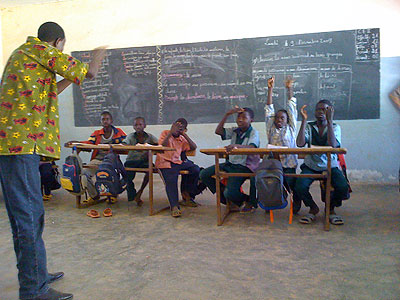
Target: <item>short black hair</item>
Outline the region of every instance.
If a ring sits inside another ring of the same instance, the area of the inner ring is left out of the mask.
[[[141,119],[141,121],[142,119],[144,123],[146,123],[145,118],[141,116],[136,117],[134,118],[134,122],[137,120]]]
[[[108,111],[103,111],[101,114],[101,116],[105,115],[109,115],[112,120],[113,120],[112,114]]]
[[[243,109],[246,113],[247,111],[251,119],[254,119],[254,112],[251,108],[247,107],[244,107]]]
[[[175,123],[179,122],[180,123],[186,128],[187,128],[188,123],[186,119],[184,118],[180,118],[176,120]]]
[[[65,38],[65,34],[63,29],[61,26],[54,22],[46,22],[41,25],[38,30],[38,38],[42,41],[48,42],[52,42],[58,39],[63,39]]]
[[[325,99],[321,99],[316,105],[316,106],[321,103],[323,103],[331,107],[334,105],[330,102],[330,101]]]

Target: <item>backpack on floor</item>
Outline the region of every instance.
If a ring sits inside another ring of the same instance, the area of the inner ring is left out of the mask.
[[[59,180],[60,180],[60,176],[57,165],[53,162],[49,163],[42,163],[39,165],[39,169],[41,178],[41,183],[42,187],[45,187],[45,189],[50,191],[59,189],[61,186]]]
[[[69,192],[75,195],[81,195],[86,192],[82,185],[81,176],[83,167],[82,166],[82,161],[78,154],[77,155],[76,147],[73,147],[72,154],[65,158],[65,162],[62,167],[62,175],[60,178],[60,182],[62,187]]]
[[[287,199],[288,193],[284,185],[283,168],[280,160],[264,158],[257,170],[256,171],[255,181],[256,183],[258,203],[262,209],[267,210],[281,209],[287,206],[288,202]]]
[[[110,145],[110,151],[104,158],[101,164],[100,164],[96,173],[96,181],[95,186],[97,190],[101,196],[111,196],[115,197],[124,191],[127,185],[126,182],[126,171],[120,159],[119,155],[114,152]]]

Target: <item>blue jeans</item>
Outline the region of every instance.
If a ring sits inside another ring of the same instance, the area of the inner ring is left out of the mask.
[[[5,155],[0,156],[0,177],[5,203],[11,226],[15,251],[17,259],[18,276],[20,288],[19,293],[20,299],[34,298],[48,291],[48,286],[47,282],[48,276],[45,246],[42,237],[44,226],[44,209],[41,191],[41,185],[39,169],[39,165],[40,157],[35,154],[30,155]]]

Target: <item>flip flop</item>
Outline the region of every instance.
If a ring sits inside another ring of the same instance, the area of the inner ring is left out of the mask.
[[[299,222],[303,224],[311,224],[314,220],[315,222],[316,216],[313,214],[311,214],[309,213],[304,216],[300,218]]]
[[[88,216],[92,218],[99,218],[100,216],[100,215],[97,211],[92,209],[93,210],[89,210],[87,213],[87,217]]]
[[[111,209],[110,208],[106,208],[103,212],[103,216],[106,217],[111,217],[113,214]]]
[[[172,210],[171,213],[172,217],[176,218],[181,216],[182,212],[181,211],[178,207],[175,206]]]
[[[343,218],[341,216],[334,214],[329,216],[329,220],[332,225],[343,225],[344,223]]]

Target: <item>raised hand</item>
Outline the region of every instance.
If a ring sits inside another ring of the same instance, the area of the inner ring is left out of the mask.
[[[268,79],[267,84],[268,88],[272,88],[274,87],[275,77],[276,76],[272,76],[272,77]]]
[[[291,89],[293,86],[294,80],[292,76],[290,75],[288,76],[287,77],[285,81],[285,84],[286,88]]]
[[[326,118],[326,120],[331,122],[333,119],[334,111],[334,107],[332,106],[328,106],[325,112]]]
[[[303,105],[301,108],[300,112],[304,121],[305,121],[309,118],[308,117],[306,109],[307,105]]]
[[[229,115],[233,115],[232,114],[244,112],[244,109],[238,106],[236,106],[230,110],[225,114]]]
[[[183,127],[183,126],[180,122],[177,122],[173,123],[170,130],[171,132],[171,134],[176,135],[182,131]]]

